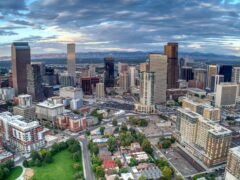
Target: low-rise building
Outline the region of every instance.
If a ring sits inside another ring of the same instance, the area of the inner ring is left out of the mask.
[[[4,88],[0,88],[0,100],[8,101],[13,100],[13,99],[15,96],[15,92],[14,88],[8,87],[2,87]]]
[[[63,114],[65,109],[64,108],[64,104],[54,101],[50,99],[47,100],[37,104],[36,107],[36,114],[38,119],[39,119],[41,123],[46,124],[50,124],[54,125],[54,123],[56,119],[57,115],[59,115]]]
[[[62,129],[67,129],[71,131],[72,132],[77,132],[86,129],[87,125],[87,123],[86,118],[78,114],[72,113],[67,113],[59,115],[56,118],[56,126],[57,126]]]

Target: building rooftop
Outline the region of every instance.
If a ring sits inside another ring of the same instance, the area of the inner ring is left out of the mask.
[[[179,111],[193,118],[197,118],[201,116],[202,115],[200,115],[197,113],[193,112],[190,110],[186,108],[187,109],[179,108],[178,107],[178,111]]]
[[[46,101],[41,102],[36,105],[37,106],[41,106],[47,108],[51,108],[64,107],[64,105],[59,103],[54,103],[54,102],[50,100],[46,100]]]
[[[240,146],[238,146],[236,147],[232,148],[229,150],[240,158]]]
[[[81,91],[81,89],[79,88],[77,88],[70,86],[66,87],[63,87],[59,90],[62,91],[60,90],[69,91],[76,92],[77,91]]]
[[[213,128],[214,129],[210,129],[209,132],[214,135],[218,136],[225,135],[231,135],[232,133],[232,131],[220,125],[216,124],[215,124]]]
[[[199,93],[206,93],[206,91],[198,88],[188,88],[188,91]]]

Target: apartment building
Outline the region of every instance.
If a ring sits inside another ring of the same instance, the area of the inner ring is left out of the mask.
[[[38,149],[44,146],[45,144],[45,135],[48,131],[48,129],[46,129],[41,126],[40,125],[38,121],[26,122],[25,122],[23,117],[18,115],[13,115],[9,112],[2,112],[4,113],[0,113],[0,118],[1,124],[3,127],[1,128],[3,136],[4,142],[8,142],[12,145],[17,148],[17,150],[23,153],[29,153],[33,150]]]
[[[206,119],[199,114],[192,111],[188,109],[178,108],[178,114],[176,124],[177,129],[179,132],[181,137],[180,140],[181,144],[193,155],[200,159],[205,165],[209,167],[221,164],[225,162],[227,158],[228,148],[229,150],[232,136],[232,132],[226,128],[220,125],[213,121]]]
[[[225,171],[225,180],[239,180],[240,178],[240,146],[232,148],[229,151],[228,157],[227,159],[227,163]]]

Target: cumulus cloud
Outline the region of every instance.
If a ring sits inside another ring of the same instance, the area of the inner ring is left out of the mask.
[[[184,51],[194,51],[199,50],[208,52],[213,50],[217,53],[234,53],[239,51],[229,50],[236,48],[240,45],[229,45],[230,41],[240,42],[240,3],[236,1],[230,0],[218,1],[220,0],[190,0],[192,1],[180,0],[157,1],[155,0],[100,0],[39,0],[31,1],[32,3],[21,0],[14,4],[15,0],[10,0],[9,3],[0,3],[0,9],[11,10],[16,9],[20,14],[15,15],[18,18],[9,20],[13,23],[24,26],[38,27],[45,32],[57,33],[55,37],[44,39],[39,39],[39,37],[30,36],[31,40],[35,38],[39,46],[43,46],[43,43],[48,43],[55,46],[49,48],[55,48],[57,43],[63,44],[69,41],[70,42],[74,41],[82,46],[79,51],[89,49],[91,50],[112,49],[161,50],[164,43],[170,41],[176,41],[180,43],[180,47]],[[26,11],[22,14],[21,15],[21,11]]]

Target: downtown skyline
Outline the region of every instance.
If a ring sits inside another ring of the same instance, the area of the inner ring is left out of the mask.
[[[107,0],[101,1],[69,0],[64,2],[57,0],[20,0],[16,2],[12,0],[0,2],[0,56],[10,56],[10,47],[12,42],[17,41],[26,41],[30,43],[32,54],[55,53],[61,53],[66,52],[66,43],[76,43],[76,52],[101,51],[163,51],[162,47],[167,42],[171,41],[178,42],[180,51],[185,52],[196,52],[220,54],[233,55],[240,56],[240,0],[208,0],[198,1],[194,0],[190,1],[180,0],[161,1],[145,0],[127,0],[115,1]]]

